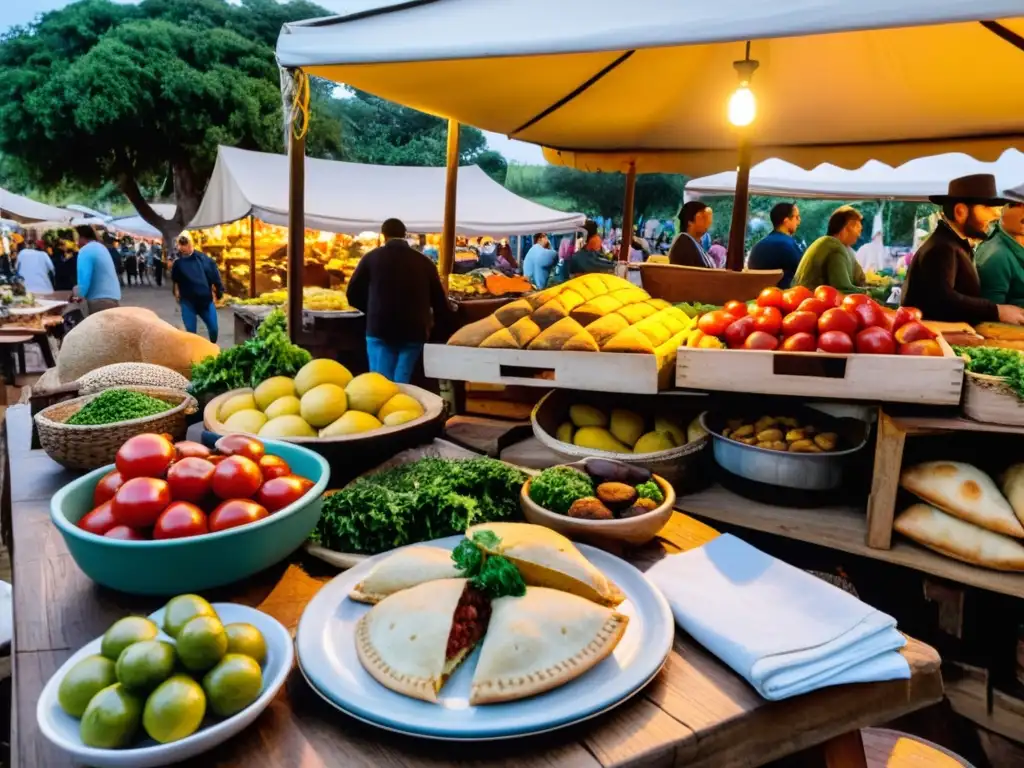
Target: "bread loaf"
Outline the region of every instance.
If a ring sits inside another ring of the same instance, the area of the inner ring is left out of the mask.
[[[1017,538],[1024,538],[1024,528],[1010,504],[990,477],[976,467],[962,462],[942,461],[925,462],[906,469],[901,474],[900,484],[907,490],[940,509],[961,519],[992,531]]]
[[[894,523],[895,530],[928,548],[955,559],[972,564],[1005,571],[1024,571],[1024,545],[1012,538],[990,531],[957,518],[927,504],[915,504],[897,516]]]

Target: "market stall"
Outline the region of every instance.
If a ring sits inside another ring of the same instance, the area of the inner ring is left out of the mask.
[[[0,219],[9,219],[22,224],[48,220],[61,221],[68,221],[76,216],[75,212],[35,201],[30,198],[12,193],[0,187]]]

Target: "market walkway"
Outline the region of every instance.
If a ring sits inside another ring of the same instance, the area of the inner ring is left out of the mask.
[[[157,313],[161,318],[179,328],[183,328],[180,311],[169,286],[166,282],[163,287],[149,286],[133,286],[122,289],[122,306],[133,306],[147,308]],[[219,331],[218,345],[223,349],[234,346],[234,318],[230,309],[218,309]],[[201,336],[206,336],[205,328],[200,320],[198,331]]]

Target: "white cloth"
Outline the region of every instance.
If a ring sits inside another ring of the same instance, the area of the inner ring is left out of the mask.
[[[50,256],[45,252],[35,249],[26,248],[17,256],[17,272],[23,277],[26,290],[33,293],[54,293],[51,276],[55,269]]]
[[[667,557],[651,568],[647,574],[668,599],[677,623],[695,639],[745,679],[766,699],[779,700],[831,685],[910,678],[909,663],[897,652],[907,641],[895,628],[895,620],[830,584],[770,556],[731,535],[722,535],[696,550]]]

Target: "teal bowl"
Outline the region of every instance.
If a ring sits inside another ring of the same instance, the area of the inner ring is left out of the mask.
[[[127,541],[111,539],[89,533],[77,527],[77,521],[91,510],[94,490],[99,480],[113,469],[113,465],[98,469],[66,485],[51,499],[51,519],[60,531],[73,559],[85,574],[101,585],[127,593],[150,595],[171,595],[208,589],[238,581],[280,562],[302,545],[317,524],[330,474],[328,463],[315,452],[294,444],[265,440],[266,453],[284,458],[295,474],[311,479],[315,486],[300,500],[259,521],[228,530],[186,538],[154,541]]]

